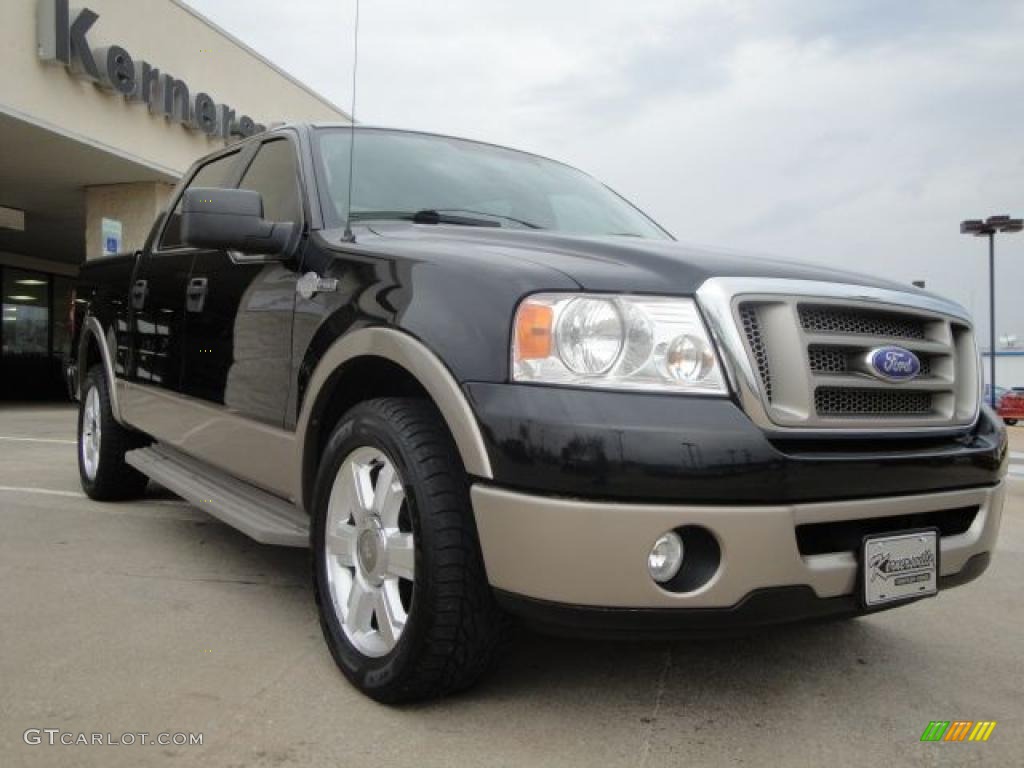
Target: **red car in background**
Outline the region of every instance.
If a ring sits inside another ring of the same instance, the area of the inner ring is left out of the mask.
[[[1019,419],[1024,419],[1024,390],[1019,388],[1015,388],[1005,393],[999,400],[997,411],[998,415],[1003,419],[1006,424],[1011,426],[1016,425]]]

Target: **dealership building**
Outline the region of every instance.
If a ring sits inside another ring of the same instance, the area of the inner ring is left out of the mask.
[[[0,4],[0,270],[3,320],[0,332],[0,385],[7,396],[21,396],[59,382],[59,361],[68,337],[67,309],[78,268],[86,259],[140,248],[180,174],[198,157],[272,124],[292,120],[346,122],[348,115],[179,0],[3,0]]]

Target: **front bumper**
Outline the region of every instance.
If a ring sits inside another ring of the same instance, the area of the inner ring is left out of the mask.
[[[1005,429],[987,408],[974,427],[941,434],[914,435],[898,430],[888,434],[807,439],[761,431],[732,399],[647,393],[619,392],[527,385],[469,383],[464,387],[481,428],[493,471],[493,484],[526,494],[641,503],[730,505],[797,504],[837,499],[892,497],[994,485],[1005,473],[1008,459]]]
[[[768,505],[686,505],[585,501],[523,494],[481,484],[474,485],[471,494],[488,579],[509,607],[532,608],[549,624],[560,606],[586,624],[617,626],[625,619],[648,621],[661,612],[694,616],[709,610],[735,612],[730,623],[755,625],[832,614],[861,612],[856,599],[859,569],[856,550],[801,552],[796,527],[836,523],[856,524],[870,532],[872,524],[885,531],[886,518],[915,519],[945,511],[976,509],[966,530],[940,537],[940,589],[970,580],[984,571],[998,534],[1005,493],[1005,482],[985,487],[939,493],[826,502]],[[720,560],[710,580],[690,592],[671,592],[653,582],[646,569],[648,551],[660,534],[683,525],[700,526],[711,532],[720,547]]]

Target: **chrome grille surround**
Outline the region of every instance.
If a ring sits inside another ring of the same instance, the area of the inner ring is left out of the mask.
[[[970,317],[959,304],[929,295],[846,284],[771,278],[712,278],[699,287],[697,299],[728,371],[730,383],[749,417],[768,431],[820,433],[850,432],[865,433],[897,429],[903,432],[924,432],[967,427],[976,422],[980,405],[981,383],[980,361]],[[868,351],[884,346],[899,346],[913,351],[921,360],[922,372],[913,380],[895,383],[873,376],[867,363]],[[756,317],[756,338],[750,338],[750,317]]]

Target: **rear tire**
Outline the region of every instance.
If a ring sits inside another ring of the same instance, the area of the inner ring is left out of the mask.
[[[459,454],[440,414],[429,401],[411,398],[383,398],[360,403],[347,412],[333,432],[322,457],[314,492],[312,538],[314,589],[325,639],[338,666],[353,685],[372,699],[390,704],[440,696],[472,685],[490,668],[504,623],[487,580],[470,503],[468,479]]]
[[[1014,418],[1006,418],[1008,419],[1004,419],[1005,424],[1011,426],[1016,426],[1018,422],[1018,419]]]
[[[116,422],[111,409],[109,387],[103,367],[98,364],[88,371],[82,386],[78,423],[78,462],[82,487],[90,498],[99,501],[123,500],[140,497],[146,489],[148,478],[124,462],[125,452],[144,446],[149,441],[142,434],[128,430]]]

